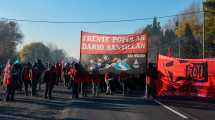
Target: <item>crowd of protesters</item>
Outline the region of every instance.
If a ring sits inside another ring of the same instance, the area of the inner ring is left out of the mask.
[[[4,65],[0,65],[0,75],[1,85],[5,89],[4,100],[7,101],[13,101],[16,91],[24,91],[24,95],[27,96],[31,95],[32,96],[37,96],[38,92],[41,88],[41,84],[45,84],[44,98],[52,99],[52,92],[56,85],[62,85],[71,90],[72,98],[79,98],[80,95],[86,98],[90,94],[93,96],[99,96],[100,93],[106,93],[106,95],[111,95],[119,89],[123,95],[127,94],[130,89],[129,77],[131,79],[132,76],[123,71],[117,74],[112,73],[107,71],[102,76],[99,72],[99,70],[95,69],[90,72],[84,70],[81,64],[75,62],[71,63],[63,63],[65,64],[60,63],[52,64],[53,65],[48,64],[44,65],[44,63],[40,60],[32,64],[30,63],[21,64],[18,60],[13,63],[12,61],[8,60],[7,64]],[[147,92],[148,96],[153,94],[152,85],[153,85],[152,78],[155,75],[151,74],[154,73],[152,65],[150,64],[148,69],[147,76],[146,84],[148,89]]]
[[[41,79],[40,79],[42,74],[46,69],[41,60],[39,60],[32,65],[31,63],[22,64],[17,60],[13,63],[12,61],[8,60],[8,62],[4,65],[0,65],[1,66],[0,70],[1,82],[1,87],[6,90],[5,91],[4,97],[5,101],[13,101],[16,91],[22,91],[24,87],[24,92],[26,96],[29,96],[30,90],[32,96],[36,96],[37,94],[37,85],[41,83]]]

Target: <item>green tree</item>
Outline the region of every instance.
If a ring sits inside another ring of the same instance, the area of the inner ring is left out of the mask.
[[[205,21],[205,49],[206,55],[204,56],[209,57],[215,57],[215,1],[213,0],[206,0],[204,3],[204,10],[205,12],[206,10],[204,19]]]
[[[190,13],[188,14],[175,17],[171,20],[169,21],[175,21],[170,23],[169,23],[165,26],[168,26],[168,29],[174,30],[175,36],[171,33],[167,34],[166,33],[165,31],[165,36],[167,35],[168,36],[163,39],[169,40],[171,46],[175,48],[174,51],[174,55],[180,57],[187,58],[195,58],[202,57],[201,50],[202,52],[202,45],[201,47],[202,41],[202,14],[198,11],[202,11],[200,9],[200,5],[194,2],[181,13]],[[171,37],[167,37],[170,35],[168,34],[172,34]]]
[[[17,23],[12,21],[0,21],[0,62],[6,63],[4,62],[8,61],[6,60],[9,59],[13,58],[16,53],[16,46],[22,42],[22,40],[23,36]]]
[[[179,22],[177,27],[176,30],[176,34],[178,37],[182,37],[185,33],[187,25],[187,23],[190,27],[196,40],[202,40],[202,19],[201,19],[202,17],[200,11],[199,13],[200,9],[200,8],[199,4],[198,4],[194,2],[189,6],[189,7],[185,9],[182,13],[191,13],[187,15],[178,16],[178,22]]]
[[[190,24],[186,24],[185,30],[185,34],[181,37],[184,38],[182,42],[182,43],[181,47],[182,45],[181,56],[183,58],[199,58],[201,56],[200,49],[199,49],[201,45],[199,41],[195,39],[192,29],[189,25]]]
[[[57,49],[50,51],[51,62],[55,63],[60,62],[60,61],[65,59],[66,58],[66,54],[65,51],[64,51],[61,49]]]
[[[50,44],[49,42],[48,47],[50,51],[50,62],[54,63],[61,62],[61,60],[65,60],[64,61],[67,59],[67,55],[65,51],[62,49],[57,48],[57,46],[51,43]]]
[[[37,59],[40,59],[45,62],[50,61],[50,52],[48,47],[42,43],[40,42],[33,42],[35,43],[31,43],[27,45],[26,45],[20,50],[19,55],[20,58],[23,63],[29,62],[33,63],[36,62]]]
[[[148,35],[148,58],[150,62],[155,62],[156,60],[156,56],[159,51],[161,48],[160,49],[161,40],[163,37],[163,33],[162,29],[160,25],[160,21],[159,23],[156,17],[153,19],[153,23],[151,25],[147,25],[142,32],[143,33],[147,33]]]
[[[178,46],[177,41],[176,37],[177,38],[175,33],[173,29],[166,29],[164,33],[163,38],[162,37],[160,45],[162,48],[161,47],[160,52],[161,54],[165,54],[165,56],[168,52],[168,48],[171,48],[173,51],[172,55],[175,56],[177,55],[177,49],[176,49]]]

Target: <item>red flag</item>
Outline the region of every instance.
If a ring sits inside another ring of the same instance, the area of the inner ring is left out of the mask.
[[[157,64],[158,78],[156,82],[156,92],[157,96],[166,96],[164,95],[171,96],[195,96],[206,97],[215,98],[215,60],[207,59],[183,59],[159,55]]]

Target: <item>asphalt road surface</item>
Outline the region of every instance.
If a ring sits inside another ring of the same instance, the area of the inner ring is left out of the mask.
[[[117,94],[110,96],[101,95],[100,97],[94,97],[90,96],[86,98],[74,99],[71,98],[71,92],[64,88],[60,87],[56,87],[53,94],[54,98],[53,100],[48,100],[43,98],[43,91],[41,91],[37,97],[25,97],[22,92],[17,94],[15,102],[8,102],[0,101],[0,120],[39,120],[43,119],[58,120],[187,120],[215,120],[215,104],[203,103],[198,102],[184,101],[157,99],[152,99],[148,100],[144,99],[142,95],[134,96],[124,96]]]

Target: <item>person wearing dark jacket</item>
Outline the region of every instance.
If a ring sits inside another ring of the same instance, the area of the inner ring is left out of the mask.
[[[38,86],[39,90],[41,90],[41,86],[42,82],[41,79],[45,70],[46,70],[46,67],[45,66],[39,58],[36,64],[36,65],[39,70],[38,76],[39,78],[38,84],[39,88]],[[48,66],[47,65],[47,67],[48,67]]]
[[[89,81],[90,83],[89,79],[89,75],[88,72],[84,71],[85,72],[82,72],[80,76],[81,78],[80,77],[81,83],[81,92],[83,97],[87,97],[87,93],[89,92],[87,92]]]
[[[59,63],[58,62],[55,66],[57,78],[56,82],[57,86],[61,81],[62,67],[63,66]]]
[[[63,68],[64,76],[64,83],[65,87],[69,88],[71,86],[70,83],[71,83],[70,80],[68,73],[69,72],[70,66],[69,64],[65,64],[67,65]]]
[[[43,97],[50,99],[52,99],[52,91],[54,87],[54,86],[56,83],[57,76],[56,73],[54,65],[53,67],[52,65],[51,69],[46,71],[44,76],[45,88],[45,96]]]
[[[92,90],[93,96],[99,96],[99,88],[100,80],[99,75],[99,71],[95,69],[94,71],[93,69],[92,76]]]
[[[12,100],[13,102],[14,98],[16,89],[17,89],[18,83],[20,76],[19,77],[20,68],[19,63],[14,63],[11,68],[11,77],[12,79],[11,86],[10,90],[11,88],[11,96],[10,100]]]
[[[155,74],[156,70],[153,65],[152,63],[149,63],[146,74],[146,90],[145,97],[149,98],[150,97],[152,96],[153,88],[152,84],[153,86],[153,80],[156,73]]]
[[[16,90],[21,91],[22,91],[22,85],[23,83],[21,75],[22,77],[22,64],[17,60],[14,65],[15,72],[16,74],[15,73],[16,78],[15,76],[16,80]],[[13,68],[12,69],[13,71]]]
[[[40,76],[40,72],[38,66],[35,64],[32,69],[32,96],[36,96],[37,94],[37,85],[39,81]]]

